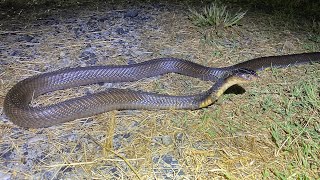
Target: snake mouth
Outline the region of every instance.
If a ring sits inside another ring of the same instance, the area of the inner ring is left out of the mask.
[[[244,68],[238,68],[240,69],[233,70],[228,73],[225,79],[223,79],[223,83],[221,85],[217,90],[214,95],[217,97],[219,97],[230,87],[237,84],[243,84],[251,82],[255,80],[259,77],[256,72],[256,71]]]
[[[256,71],[250,69],[244,68],[241,68],[237,69],[231,72],[234,77],[238,77],[238,81],[240,82],[244,82],[256,80],[258,77],[259,79],[258,73],[257,75]]]
[[[229,88],[234,85],[239,84],[243,84],[248,83],[253,81],[259,77],[256,72],[256,71],[244,68],[238,68],[240,69],[233,70],[227,73],[225,77],[219,80],[219,81],[224,82],[213,92],[212,96],[209,96],[202,101],[199,105],[199,108],[207,107],[213,103]]]

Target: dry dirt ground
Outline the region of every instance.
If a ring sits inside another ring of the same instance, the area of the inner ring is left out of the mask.
[[[159,57],[175,57],[182,58],[208,66],[217,67],[225,66],[257,57],[316,51],[320,51],[319,44],[311,40],[309,23],[293,24],[274,15],[248,11],[238,26],[220,30],[216,35],[213,28],[200,28],[193,25],[188,18],[188,6],[183,3],[159,3],[109,4],[103,3],[89,6],[22,12],[18,15],[0,19],[0,179],[159,179],[271,179],[284,177],[295,179],[300,177],[319,178],[319,110],[320,68],[319,64],[280,69],[269,70],[259,73],[261,78],[257,81],[243,86],[246,92],[242,94],[226,94],[217,104],[198,110],[156,110],[152,111],[138,110],[113,111],[47,128],[39,129],[24,129],[12,124],[3,111],[2,105],[7,92],[15,83],[30,76],[67,67],[114,64],[126,64],[140,62]],[[112,87],[136,89],[161,93],[176,94],[188,94],[206,90],[212,83],[178,75],[169,74],[164,76],[145,79],[137,82],[96,85],[70,89],[46,94],[36,99],[33,104],[48,104]],[[300,103],[299,97],[295,98],[296,88],[311,85],[311,105],[292,106]]]

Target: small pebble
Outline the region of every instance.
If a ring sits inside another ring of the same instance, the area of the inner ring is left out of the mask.
[[[30,35],[26,34],[24,35],[20,35],[22,36],[18,37],[18,41],[21,42],[23,41],[30,42],[34,39],[34,37]]]
[[[172,144],[173,142],[172,138],[170,137],[172,136],[166,135],[164,136],[162,136],[162,144],[165,144],[163,145],[168,146]]]
[[[22,54],[23,53],[19,50],[15,50],[9,55],[14,56],[21,56]]]
[[[105,17],[100,17],[98,20],[98,21],[103,22],[111,19],[110,18],[109,16],[103,16]]]
[[[129,133],[125,133],[124,135],[123,133],[123,138],[129,138],[131,134]]]
[[[180,143],[183,141],[183,133],[177,133],[176,136],[176,141]]]
[[[132,18],[136,17],[139,13],[139,11],[137,10],[128,10],[124,15],[125,18],[130,17],[128,18]]]
[[[80,55],[79,57],[83,62],[84,60],[86,64],[89,65],[95,65],[97,61],[97,57],[95,53],[95,49],[97,48],[93,47],[90,44],[88,45],[87,46]]]
[[[29,144],[34,143],[41,141],[45,141],[46,139],[46,138],[38,135],[33,137],[29,139],[28,139],[27,143]]]
[[[9,151],[0,154],[1,159],[9,161],[10,159],[11,161],[12,156],[10,156],[14,153],[13,152],[12,150],[7,150]]]
[[[117,28],[116,31],[116,33],[120,35],[125,34],[128,32],[126,31],[122,28]]]

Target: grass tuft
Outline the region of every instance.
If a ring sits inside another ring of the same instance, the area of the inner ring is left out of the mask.
[[[320,22],[318,21],[316,21],[314,20],[311,27],[312,32],[309,36],[309,40],[314,41],[312,42],[320,43]]]
[[[191,14],[189,17],[192,22],[196,25],[200,27],[214,26],[215,27],[228,27],[232,26],[236,24],[243,18],[246,13],[247,12],[241,12],[241,10],[235,13],[234,14],[229,12],[226,5],[224,5],[217,1],[216,1],[209,6],[205,6],[202,12],[199,12],[193,9],[189,9],[189,10]]]

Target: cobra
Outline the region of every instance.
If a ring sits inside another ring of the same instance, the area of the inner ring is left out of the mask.
[[[113,110],[138,109],[197,109],[209,106],[217,100],[226,89],[235,84],[249,83],[257,77],[255,71],[259,71],[269,67],[284,67],[306,63],[315,62],[319,62],[320,58],[320,52],[307,53],[278,56],[261,57],[230,66],[218,68],[208,67],[195,63],[181,59],[173,58],[161,58],[130,65],[117,65],[68,68],[41,74],[20,81],[9,90],[4,101],[4,112],[14,124],[22,127],[31,128],[36,128],[47,127],[55,125],[80,118],[88,117],[100,113]],[[215,81],[214,85],[208,90],[199,94],[184,96],[172,96],[168,95],[137,91],[126,89],[108,89],[105,91],[71,99],[51,105],[40,107],[34,107],[30,105],[32,99],[42,94],[53,91],[84,85],[103,82],[124,82],[135,81],[144,78],[166,74],[172,72],[201,79],[207,81]]]

